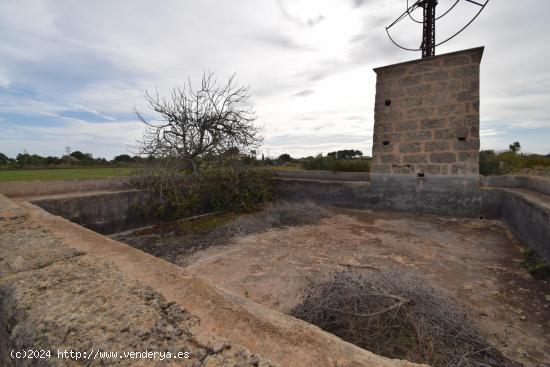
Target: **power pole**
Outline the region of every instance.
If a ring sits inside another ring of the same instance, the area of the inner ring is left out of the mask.
[[[422,58],[435,56],[435,48],[449,41],[457,36],[465,30],[479,15],[488,4],[489,0],[465,0],[466,3],[479,7],[478,11],[470,19],[463,27],[447,38],[436,43],[436,33],[435,35],[436,22],[451,13],[451,12],[461,0],[457,0],[438,16],[436,16],[436,7],[438,4],[438,0],[416,0],[409,7],[409,0],[407,0],[407,9],[388,26],[386,28],[386,32],[392,43],[403,50],[412,51],[422,51]],[[407,47],[395,41],[388,30],[398,23],[408,18],[416,23],[422,24],[423,28],[422,40],[419,47]],[[414,17],[412,13],[420,8],[423,10],[423,19],[421,20]]]
[[[435,32],[436,12],[437,0],[419,0],[416,4],[423,8],[423,35],[421,47],[422,51],[422,58],[433,56],[435,55]]]

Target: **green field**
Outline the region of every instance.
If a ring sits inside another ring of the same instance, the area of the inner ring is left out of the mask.
[[[10,170],[0,171],[0,182],[15,181],[51,180],[78,179],[104,178],[111,177],[126,176],[130,174],[132,168],[111,168],[85,168],[63,169]]]

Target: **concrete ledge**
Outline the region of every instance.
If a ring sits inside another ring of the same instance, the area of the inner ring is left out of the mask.
[[[458,175],[449,176],[433,175],[428,175],[420,177],[414,174],[402,174],[398,175],[392,174],[385,174],[373,173],[371,176],[372,189],[376,191],[395,191],[434,192],[468,192],[477,191],[479,187],[479,177],[476,175],[466,175],[462,176]]]
[[[505,175],[501,176],[480,176],[480,185],[484,187],[516,188],[521,188],[526,189],[547,195],[550,195],[550,178],[532,176],[514,175]]]
[[[501,196],[501,205],[500,216],[507,224],[514,233],[529,247],[534,249],[550,263],[550,198],[526,190],[498,189],[492,189],[496,192],[499,192]]]
[[[467,217],[478,216],[496,217],[498,213],[498,200],[485,191],[467,189],[467,193],[457,190],[453,191],[441,190],[432,191],[428,189],[418,190],[416,186],[410,185],[404,187],[400,185],[396,187],[389,183],[381,189],[373,183],[345,182],[331,181],[278,179],[276,186],[277,193],[280,198],[288,200],[312,200],[320,204],[331,206],[337,206],[364,209],[383,209],[409,212],[413,211],[436,214]]]
[[[130,191],[123,191],[73,196],[33,200],[32,203],[44,209],[50,213],[68,219],[73,222],[103,234],[109,234],[156,223],[160,221],[151,213],[145,213],[140,209],[139,205],[150,199],[150,193],[146,191],[128,190]]]
[[[352,181],[370,181],[370,172],[338,172],[332,171],[310,170],[301,170],[291,171],[275,170],[273,172],[275,176],[282,178],[307,179],[322,180]]]

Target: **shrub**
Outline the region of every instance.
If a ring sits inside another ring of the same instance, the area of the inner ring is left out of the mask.
[[[278,159],[279,162],[284,163],[289,163],[293,161],[292,157],[289,154],[285,153],[286,154],[281,154]]]
[[[126,164],[130,163],[134,163],[134,158],[127,154],[122,154],[114,157],[112,161],[114,163],[126,163]]]
[[[273,192],[273,186],[271,174],[265,170],[255,169],[247,167],[218,167],[214,166],[207,169],[202,173],[202,186],[199,190],[199,194],[204,198],[209,206],[208,210],[219,211],[223,211],[227,210],[235,212],[249,211],[258,207],[258,205],[271,199]]]
[[[307,170],[324,170],[331,171],[354,172],[366,172],[370,171],[370,161],[365,159],[338,159],[332,156],[323,157],[322,155],[319,155],[315,157],[309,157],[302,160],[302,167]]]
[[[499,175],[504,174],[501,169],[500,162],[494,150],[487,150],[483,151],[480,151],[479,160],[479,168],[480,174],[485,176],[492,175]]]
[[[549,263],[533,249],[528,249],[523,252],[524,259],[521,264],[534,278],[539,279],[550,279],[550,263]]]
[[[496,153],[494,150],[485,150],[480,152],[479,160],[480,170],[480,174],[485,175],[500,175],[520,172],[525,169],[537,169],[542,171],[546,171],[550,170],[550,157],[534,154],[520,154],[514,151],[510,150]]]
[[[187,169],[184,162],[178,160],[171,162],[167,161],[144,166],[139,169],[136,175],[131,178],[133,185],[141,189],[151,190],[153,194],[151,201],[141,207],[146,211],[154,211],[157,216],[168,219],[176,219],[211,211],[226,211],[241,212],[255,209],[262,203],[271,199],[273,192],[273,180],[270,172],[245,166],[235,165],[202,165],[192,172]]]
[[[349,149],[345,150],[341,150],[327,153],[328,158],[329,157],[331,156],[340,159],[349,159],[358,158],[363,156],[363,153],[358,150]]]
[[[4,154],[0,152],[0,165],[6,165],[11,162],[11,159],[7,156]]]
[[[363,348],[386,357],[404,359],[418,363],[425,363],[434,366],[518,366],[513,362],[509,361],[471,326],[463,312],[447,297],[438,292],[419,277],[396,269],[384,271],[371,271],[365,274],[360,274],[347,270],[333,273],[323,278],[315,274],[308,279],[302,291],[303,301],[291,311],[292,315],[317,326]]]

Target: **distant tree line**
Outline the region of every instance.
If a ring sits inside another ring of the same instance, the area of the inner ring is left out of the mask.
[[[487,150],[480,151],[479,163],[480,165],[480,174],[485,175],[500,175],[523,172],[527,170],[533,173],[541,172],[545,174],[550,174],[550,155],[532,154],[521,153],[521,146],[520,142],[515,142],[510,144],[508,149],[503,151]],[[269,165],[295,165],[307,170],[322,170],[356,172],[363,172],[370,171],[371,158],[363,155],[362,151],[350,149],[345,149],[327,153],[326,156],[320,154],[303,158],[293,158],[287,153],[281,155],[276,159],[264,158],[262,162]]]
[[[74,166],[98,166],[121,165],[130,165],[130,164],[146,162],[149,158],[144,158],[136,155],[132,156],[125,154],[118,155],[111,160],[99,157],[95,158],[91,153],[84,153],[77,150],[61,156],[42,156],[35,154],[30,154],[27,152],[20,153],[14,158],[10,157],[5,154],[0,152],[0,168],[8,169],[29,168],[52,168]]]
[[[324,157],[322,153],[315,156],[310,156],[302,158],[294,158],[288,153],[281,154],[277,159],[266,158],[262,155],[261,160],[255,160],[256,164],[261,164],[271,166],[296,167],[308,170],[320,170],[352,172],[366,172],[370,171],[371,158],[363,155],[362,151],[350,149],[346,149],[330,152]]]
[[[223,156],[239,160],[246,165],[257,166],[295,166],[303,169],[310,170],[347,171],[353,172],[370,171],[371,158],[362,154],[360,150],[346,149],[330,152],[325,155],[320,154],[303,158],[294,158],[288,153],[281,154],[278,158],[258,157],[256,150],[251,150],[248,154],[240,153],[238,149],[234,147],[224,151]],[[42,156],[26,152],[20,153],[14,158],[0,152],[0,169],[39,168],[49,168],[81,166],[121,166],[152,162],[156,158],[135,155],[121,154],[110,160],[98,157],[94,158],[91,153],[84,153],[77,150],[61,156]],[[532,170],[550,173],[550,155],[531,154],[521,153],[521,143],[515,142],[506,150],[501,151],[489,150],[481,150],[479,160],[481,175],[500,175],[521,172],[525,170]]]

